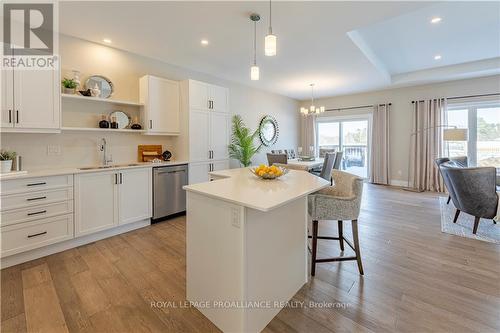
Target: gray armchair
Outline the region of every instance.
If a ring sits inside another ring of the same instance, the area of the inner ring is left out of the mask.
[[[456,156],[458,157],[447,158],[449,157],[444,157],[438,158],[434,161],[437,166],[439,171],[440,169],[440,165],[444,163],[448,163],[449,166],[451,166],[459,168],[467,168],[468,166],[468,160],[467,156]],[[449,193],[450,190],[448,184],[448,179],[445,179],[444,175],[441,172],[441,175],[443,178],[446,187]],[[448,196],[447,205],[450,201],[452,196]]]
[[[498,196],[496,192],[496,169],[492,167],[464,168],[458,167],[454,161],[451,161],[440,164],[440,170],[449,192],[451,199],[457,210],[455,215],[454,222],[455,224],[460,213],[464,212],[475,217],[473,230],[473,234],[476,234],[479,224],[480,218],[492,219],[496,215],[498,203]]]
[[[312,235],[307,237],[312,238],[312,246],[311,275],[315,276],[315,267],[316,263],[337,261],[356,260],[360,274],[364,275],[361,259],[358,234],[357,221],[360,212],[363,184],[363,180],[355,175],[345,172],[337,170],[333,170],[333,178],[334,186],[321,190],[313,194],[308,197],[308,212],[312,220]],[[316,259],[317,239],[339,240],[341,252],[344,250],[344,240],[354,251],[356,256]],[[338,237],[318,236],[318,220],[337,220],[339,233]],[[352,226],[353,244],[343,236],[343,220],[351,220]]]

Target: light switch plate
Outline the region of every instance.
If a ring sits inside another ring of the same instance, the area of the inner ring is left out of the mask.
[[[47,155],[52,156],[56,155],[60,155],[61,153],[61,149],[60,145],[48,145],[47,148]]]

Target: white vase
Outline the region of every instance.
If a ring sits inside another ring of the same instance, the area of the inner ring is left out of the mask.
[[[1,162],[0,160],[1,173],[7,173],[11,172],[12,168],[12,164],[14,162],[11,160],[2,160]]]

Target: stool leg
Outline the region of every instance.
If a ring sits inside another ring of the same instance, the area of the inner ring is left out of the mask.
[[[362,265],[360,250],[358,233],[358,229],[357,220],[352,220],[352,231],[356,256],[358,267],[360,274],[363,275],[364,273]]]
[[[338,226],[339,242],[341,251],[344,251],[344,247],[343,232],[343,222],[342,220],[338,220]]]
[[[317,250],[317,246],[318,226],[318,221],[313,219],[312,224],[312,248],[311,267],[311,275],[314,276],[315,274],[316,258]]]
[[[473,234],[476,234],[477,232],[478,226],[480,221],[480,217],[475,217],[474,225],[473,230]]]
[[[458,219],[460,212],[461,211],[457,209],[453,220],[453,223],[456,223]]]
[[[451,199],[451,196],[448,196],[447,203],[448,205]]]

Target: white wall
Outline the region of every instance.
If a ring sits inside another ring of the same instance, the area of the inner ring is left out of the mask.
[[[339,108],[356,106],[371,105],[382,103],[392,103],[392,107],[390,119],[390,152],[391,178],[394,184],[403,184],[407,179],[407,167],[408,153],[412,123],[411,113],[413,112],[411,100],[418,100],[443,97],[449,97],[480,94],[496,93],[500,93],[500,75],[487,77],[455,81],[401,88],[354,94],[322,99],[317,100],[316,105],[322,105],[328,108]],[[367,111],[346,110],[342,111],[326,112],[325,115],[330,116],[340,115],[339,116],[356,114]],[[305,106],[310,104],[307,100],[300,103]]]
[[[82,83],[90,74],[101,74],[111,79],[116,87],[112,98],[137,101],[139,93],[139,78],[146,74],[150,74],[175,80],[194,79],[224,86],[229,88],[231,113],[241,115],[249,127],[256,128],[261,117],[266,114],[272,114],[280,124],[280,137],[274,148],[296,148],[299,129],[298,102],[290,98],[266,92],[175,66],[153,59],[67,36],[60,36],[60,48],[62,75],[71,77],[71,70],[76,69],[81,72]],[[62,132],[62,134],[14,134],[2,133],[1,148],[14,150],[23,156],[24,168],[29,169],[51,168],[65,166],[95,165],[101,160],[96,146],[102,137],[107,138],[114,161],[118,163],[131,162],[137,160],[137,144],[162,144],[164,149],[172,150],[175,159],[187,159],[185,142],[175,137],[153,136],[144,136],[139,134]],[[49,156],[47,152],[47,145],[59,145],[62,154]],[[63,124],[69,122],[68,115],[64,110],[70,108],[72,102],[63,102]],[[265,150],[254,159],[256,163],[265,161]]]

